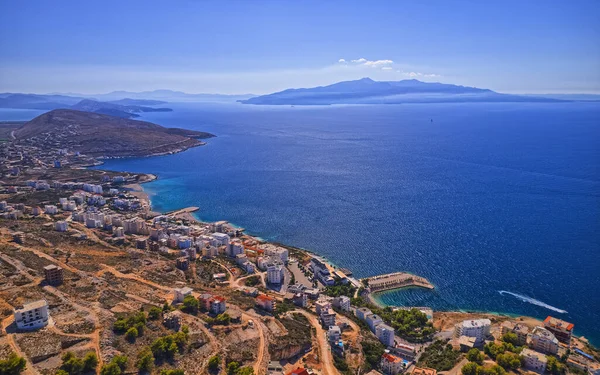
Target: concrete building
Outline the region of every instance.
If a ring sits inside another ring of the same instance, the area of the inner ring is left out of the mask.
[[[547,363],[547,357],[543,354],[527,348],[522,350],[521,355],[524,359],[524,367],[529,370],[542,374],[545,372],[546,367]]]
[[[305,307],[306,307],[308,303],[308,299],[306,294],[302,292],[297,292],[299,293],[295,293],[293,297],[293,302],[296,306]]]
[[[68,229],[68,223],[65,221],[57,221],[55,224],[55,230],[59,232],[66,232]]]
[[[275,299],[267,295],[262,294],[258,296],[257,295],[256,302],[257,306],[262,309],[270,312],[274,311],[276,302]]]
[[[535,350],[543,353],[552,354],[557,354],[559,347],[559,343],[553,333],[546,329],[539,326],[534,328],[532,332],[528,336],[527,341],[527,345],[531,348]]]
[[[330,343],[334,343],[340,340],[341,336],[341,331],[340,327],[336,325],[337,326],[331,326],[328,328],[327,335],[328,340]]]
[[[35,330],[43,327],[47,325],[49,320],[48,305],[45,300],[39,300],[24,305],[20,308],[16,309],[14,313],[14,319],[19,330]]]
[[[343,311],[350,311],[350,298],[346,296],[338,296],[340,297],[335,297],[333,300],[333,306]]]
[[[210,311],[210,307],[211,301],[213,297],[212,295],[208,293],[205,293],[199,296],[199,298],[200,308],[205,311]]]
[[[315,303],[315,310],[317,315],[319,315],[324,311],[328,310],[331,308],[331,304],[329,301],[325,300],[320,300]]]
[[[320,315],[320,319],[323,326],[326,327],[332,326],[336,325],[336,314],[334,310],[330,308],[330,309],[325,310],[321,311]]]
[[[225,312],[226,310],[226,305],[225,298],[224,298],[220,296],[214,296],[210,301],[210,312],[217,315]]]
[[[380,365],[383,372],[388,375],[396,375],[404,371],[407,367],[407,363],[400,357],[385,352],[382,356]]]
[[[312,271],[317,279],[323,284],[327,286],[335,285],[335,281],[330,272],[326,264],[315,258],[312,258],[309,267]]]
[[[529,328],[525,324],[521,323],[516,323],[509,321],[504,321],[501,326],[501,334],[504,335],[507,333],[514,333],[517,337],[519,347],[526,345],[527,339],[529,332]]]
[[[559,341],[569,345],[571,340],[572,334],[574,328],[574,324],[555,318],[549,315],[544,321],[544,327],[554,335]]]
[[[189,258],[186,256],[182,256],[184,257],[177,258],[176,263],[177,268],[181,269],[182,270],[187,270],[189,267]]]
[[[456,325],[454,334],[457,338],[461,336],[473,337],[476,338],[476,342],[479,344],[483,342],[490,334],[491,322],[489,319],[480,319],[476,320],[466,320]]]
[[[372,314],[367,316],[365,320],[371,331],[374,332],[376,331],[376,326],[383,323],[383,319],[379,316],[375,314]]]
[[[44,267],[45,281],[50,285],[54,285],[54,286],[62,284],[64,279],[63,273],[63,269],[53,264],[49,265]]]
[[[244,247],[241,241],[239,240],[233,240],[228,246],[227,251],[227,255],[234,258],[238,255],[244,254]]]
[[[192,289],[188,287],[185,287],[181,288],[176,288],[173,290],[174,296],[173,302],[179,303],[183,302],[184,298],[189,295],[192,295]]]
[[[211,235],[216,241],[215,247],[216,246],[229,246],[230,242],[230,238],[227,234],[223,233],[214,233]]]
[[[365,321],[367,316],[371,315],[373,314],[371,310],[363,307],[364,308],[359,308],[355,310],[355,314],[357,318],[363,321]]]
[[[267,282],[270,284],[280,285],[283,281],[284,274],[283,273],[283,266],[279,265],[274,265],[267,267]]]
[[[57,206],[53,205],[45,205],[45,210],[44,208],[45,213],[50,215],[54,215],[58,213],[58,209]]]
[[[383,344],[387,347],[393,347],[395,343],[395,333],[393,328],[385,324],[381,323],[376,326],[375,334],[382,344]]]
[[[406,344],[404,343],[397,343],[392,349],[391,347],[391,351],[395,354],[399,355],[400,357],[412,360],[416,357],[417,353],[417,349],[415,346]]]
[[[268,257],[274,257],[276,258],[284,264],[288,264],[288,250],[282,247],[277,246],[270,244],[265,244],[260,246],[264,251],[264,255]]]

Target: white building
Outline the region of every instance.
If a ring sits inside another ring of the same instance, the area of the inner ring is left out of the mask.
[[[373,314],[371,310],[363,307],[364,308],[359,308],[355,310],[355,314],[359,320],[365,321],[367,317],[368,316]]]
[[[267,269],[267,282],[270,284],[281,284],[283,280],[283,267],[280,265],[272,265],[274,266],[269,266]]]
[[[466,320],[460,323],[455,326],[455,337],[465,336],[472,337],[476,339],[476,343],[481,343],[490,335],[491,321],[488,319],[479,319],[477,320]]]
[[[547,365],[547,357],[543,354],[527,348],[522,350],[521,355],[524,359],[524,367],[529,370],[542,374],[544,373]]]
[[[341,331],[340,327],[336,325],[337,326],[330,326],[327,333],[327,337],[329,341],[329,342],[334,343],[340,340],[341,336]]]
[[[216,257],[218,254],[218,250],[216,247],[212,246],[209,246],[202,249],[202,256],[205,257],[209,258]]]
[[[210,301],[210,311],[214,314],[220,314],[225,312],[226,310],[226,303],[224,298],[219,296],[214,296]]]
[[[338,296],[340,297],[335,297],[333,301],[333,305],[343,311],[350,311],[350,298],[347,296]]]
[[[556,337],[548,330],[540,326],[534,328],[532,332],[528,334],[527,341],[527,345],[531,348],[537,351],[544,353],[553,354],[557,354],[559,347],[559,343]]]
[[[68,229],[68,223],[65,221],[57,221],[55,224],[55,230],[61,232],[66,232]]]
[[[282,247],[277,246],[270,244],[265,244],[260,246],[264,251],[265,256],[275,257],[285,264],[288,262],[288,250]]]
[[[48,305],[45,300],[39,300],[24,305],[23,307],[15,310],[14,315],[14,319],[18,329],[25,330],[33,330],[41,328],[47,325],[49,320]]]
[[[386,374],[391,375],[396,375],[405,370],[407,364],[399,357],[385,352],[382,356],[381,363],[380,363],[382,371]]]
[[[248,261],[244,262],[241,267],[249,274],[251,274],[255,272],[255,268],[254,264]]]
[[[376,332],[375,332],[377,337],[380,341],[382,343],[386,346],[389,347],[394,347],[395,341],[395,333],[393,328],[383,323],[376,325]]]
[[[376,331],[376,326],[382,323],[383,323],[383,321],[381,317],[375,314],[370,314],[372,315],[368,315],[365,320],[371,331],[374,332]]]
[[[187,287],[182,287],[184,288],[176,288],[173,290],[174,294],[174,302],[179,303],[183,302],[184,298],[189,295],[191,295],[193,290],[191,288]]]
[[[317,316],[318,315],[320,315],[322,311],[326,311],[330,309],[331,307],[331,305],[329,301],[324,300],[320,300],[315,303],[315,308]]]
[[[221,233],[213,233],[212,236],[216,241],[217,243],[213,246],[228,246],[230,242],[230,238],[227,234]]]
[[[53,205],[45,205],[45,207],[44,209],[46,214],[48,214],[53,215],[58,213],[58,209],[57,206]]]
[[[244,247],[241,241],[237,240],[233,240],[228,246],[227,250],[227,254],[231,257],[235,257],[239,255],[244,254]]]
[[[333,309],[329,309],[327,310],[322,310],[320,314],[320,318],[321,322],[324,327],[328,327],[336,325],[336,314],[334,310]]]

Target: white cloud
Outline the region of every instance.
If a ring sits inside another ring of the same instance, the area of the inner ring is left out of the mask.
[[[388,59],[380,60],[369,60],[365,58],[361,58],[357,59],[351,60],[351,62],[358,65],[362,65],[376,68],[380,68],[391,65],[394,63],[393,61]]]
[[[396,72],[408,77],[412,78],[421,77],[429,78],[440,77],[440,75],[431,73],[427,74],[419,72],[406,72],[401,70],[397,70]]]
[[[344,63],[348,62],[344,59],[342,58],[338,60],[338,63]]]
[[[393,68],[389,66],[385,66],[380,69],[384,70],[392,70]]]
[[[364,65],[374,67],[380,67],[389,65],[393,64],[393,61],[391,60],[377,60],[373,61],[368,61],[364,62]]]

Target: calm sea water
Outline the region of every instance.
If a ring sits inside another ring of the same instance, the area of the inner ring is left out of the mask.
[[[198,216],[204,220],[228,220],[263,238],[313,250],[338,265],[352,269],[357,277],[404,270],[427,277],[437,288],[433,291],[410,289],[384,293],[379,299],[388,304],[428,306],[444,310],[479,310],[544,317],[550,314],[575,323],[575,331],[600,344],[600,141],[600,103],[513,104],[432,104],[385,106],[297,107],[250,107],[239,105],[174,105],[175,112],[147,114],[144,119],[164,125],[209,131],[217,135],[204,146],[171,156],[108,161],[103,168],[158,174],[159,180],[146,185],[156,210],[169,210],[187,206],[201,206]]]

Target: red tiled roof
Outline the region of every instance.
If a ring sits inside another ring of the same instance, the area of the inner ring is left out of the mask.
[[[267,295],[262,294],[258,296],[257,295],[257,299],[261,301],[271,301],[275,300],[271,297]]]
[[[298,368],[290,372],[291,375],[309,375],[306,369],[304,368]]]
[[[399,357],[386,353],[385,353],[381,356],[388,362],[394,363],[399,362],[403,360]]]
[[[574,324],[555,318],[551,316],[548,316],[543,322],[553,328],[564,329],[568,331],[570,331],[574,328]]]

